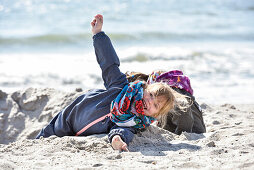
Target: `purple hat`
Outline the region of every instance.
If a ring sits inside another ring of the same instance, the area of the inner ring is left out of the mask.
[[[158,72],[154,72],[151,74],[150,74],[147,82],[149,83],[147,84],[151,84],[155,82],[164,82],[168,84],[169,86],[174,87],[181,89],[182,89],[188,92],[192,95],[193,95],[193,89],[191,87],[189,78],[187,76],[183,75],[182,71],[178,70],[172,70],[174,71],[169,71],[161,74]]]

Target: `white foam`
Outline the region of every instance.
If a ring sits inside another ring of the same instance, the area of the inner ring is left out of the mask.
[[[190,78],[192,86],[194,90],[194,94],[200,102],[215,103],[252,103],[254,94],[254,70],[253,72],[254,64],[253,59],[254,51],[252,47],[240,46],[235,46],[229,45],[228,47],[224,46],[218,46],[217,51],[213,45],[210,49],[208,46],[200,48],[189,46],[188,48],[180,46],[148,47],[140,47],[120,48],[117,51],[121,61],[120,69],[124,73],[128,71],[136,71],[148,74],[157,69],[168,70],[180,69]],[[73,90],[78,87],[85,89],[98,88],[103,88],[103,83],[101,77],[101,71],[98,65],[93,51],[87,53],[59,54],[60,53],[42,54],[31,53],[23,54],[0,54],[0,89],[6,91],[11,91],[29,87],[52,87],[63,90]],[[140,54],[144,54],[145,58],[142,62],[136,59]]]

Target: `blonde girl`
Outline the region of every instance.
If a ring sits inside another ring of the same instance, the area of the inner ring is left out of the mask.
[[[102,31],[103,19],[102,15],[97,14],[91,23],[93,35],[93,42],[97,61],[102,71],[102,78],[104,82],[105,89],[98,89],[92,90],[80,96],[73,102],[54,117],[47,126],[42,129],[36,138],[47,137],[54,135],[61,137],[64,136],[85,136],[97,134],[107,133],[113,148],[117,150],[123,150],[128,151],[127,146],[132,139],[135,133],[140,129],[146,128],[158,118],[168,113],[168,111],[174,107],[174,96],[170,87],[164,83],[160,83],[148,84],[142,81],[136,81],[129,83],[125,75],[119,69],[120,62],[108,36]]]

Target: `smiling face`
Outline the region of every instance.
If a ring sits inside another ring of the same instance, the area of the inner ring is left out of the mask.
[[[156,116],[155,116],[161,109],[166,103],[166,100],[164,96],[157,96],[156,98],[155,93],[155,92],[149,90],[149,91],[146,89],[144,89],[143,103],[144,113],[145,116],[150,116],[156,118]]]

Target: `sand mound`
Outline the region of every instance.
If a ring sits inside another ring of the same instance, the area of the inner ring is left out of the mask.
[[[1,91],[0,92],[0,143],[7,144],[14,141],[24,139],[33,139],[37,135],[41,128],[45,126],[52,118],[55,115],[78,96],[80,93],[77,92],[73,93],[61,92],[54,89],[44,88],[46,89],[40,89],[30,88],[23,91],[18,91],[11,94],[7,94]]]

